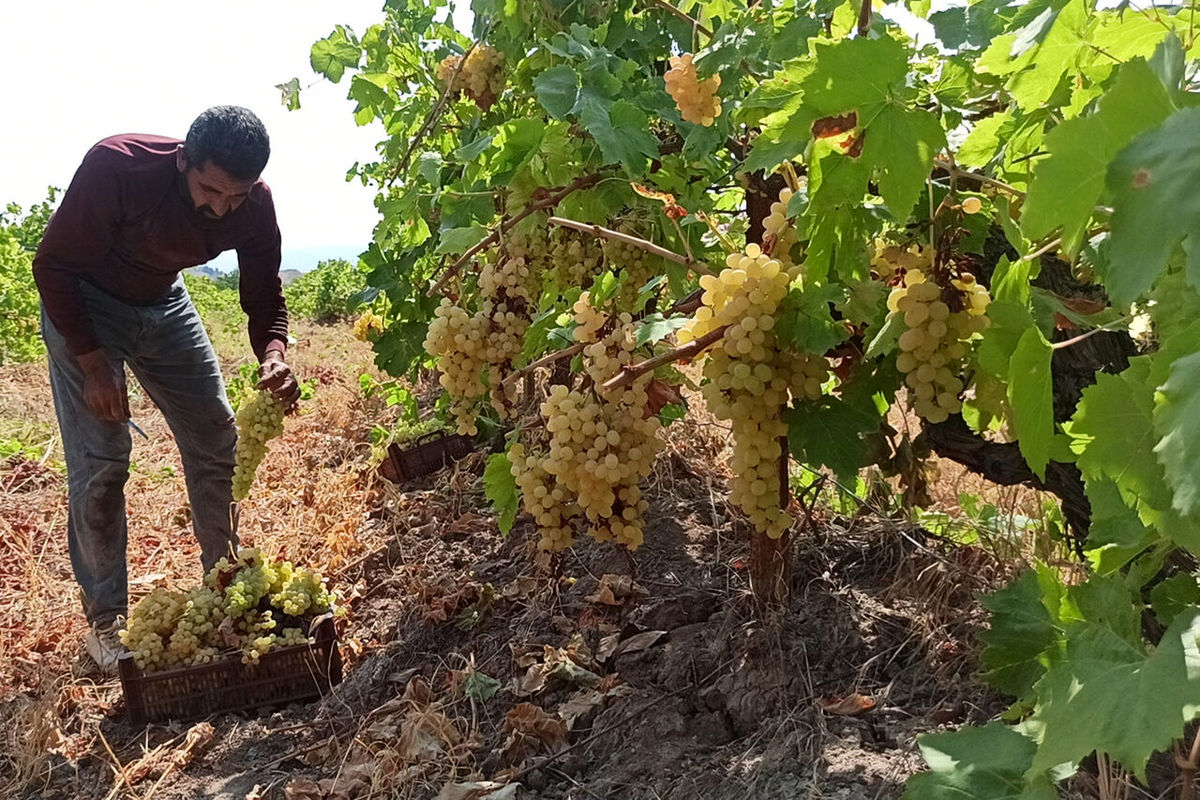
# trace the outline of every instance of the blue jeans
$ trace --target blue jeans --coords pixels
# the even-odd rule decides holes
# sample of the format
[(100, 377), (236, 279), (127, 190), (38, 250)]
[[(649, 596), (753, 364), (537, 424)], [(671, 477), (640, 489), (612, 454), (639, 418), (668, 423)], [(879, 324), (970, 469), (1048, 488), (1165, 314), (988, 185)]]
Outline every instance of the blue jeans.
[[(202, 549), (201, 560), (206, 571), (236, 544), (236, 509), (231, 498), (236, 431), (218, 362), (201, 321), (181, 279), (162, 298), (150, 305), (131, 305), (82, 281), (80, 285), (100, 347), (116, 365), (127, 365), (168, 422), (180, 451), (192, 513), (194, 533)], [(131, 437), (127, 424), (99, 419), (84, 404), (82, 371), (43, 309), (42, 326), (47, 347), (52, 389), (67, 464), (69, 504), (68, 528), (69, 550), (75, 577), (80, 586), (85, 614), (91, 624), (105, 624), (127, 613), (127, 528), (124, 488), (128, 475)]]

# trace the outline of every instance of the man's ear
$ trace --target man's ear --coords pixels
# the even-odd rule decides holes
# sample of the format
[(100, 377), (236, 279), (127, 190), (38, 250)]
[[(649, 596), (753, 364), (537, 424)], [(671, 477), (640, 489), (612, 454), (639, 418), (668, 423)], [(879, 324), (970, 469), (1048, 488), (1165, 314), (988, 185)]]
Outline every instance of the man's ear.
[(187, 168), (187, 157), (183, 144), (177, 145), (176, 156), (176, 162), (178, 171), (181, 173), (185, 172)]

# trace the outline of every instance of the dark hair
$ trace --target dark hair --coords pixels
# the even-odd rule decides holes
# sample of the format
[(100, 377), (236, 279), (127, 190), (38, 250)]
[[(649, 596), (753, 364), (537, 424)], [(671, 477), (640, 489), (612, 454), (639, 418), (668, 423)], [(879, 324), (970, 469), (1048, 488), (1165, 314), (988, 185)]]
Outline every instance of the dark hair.
[(189, 166), (204, 168), (210, 161), (238, 180), (256, 180), (265, 166), (270, 154), (269, 138), (262, 122), (252, 111), (239, 106), (216, 106), (203, 111), (192, 124), (187, 134), (184, 148)]

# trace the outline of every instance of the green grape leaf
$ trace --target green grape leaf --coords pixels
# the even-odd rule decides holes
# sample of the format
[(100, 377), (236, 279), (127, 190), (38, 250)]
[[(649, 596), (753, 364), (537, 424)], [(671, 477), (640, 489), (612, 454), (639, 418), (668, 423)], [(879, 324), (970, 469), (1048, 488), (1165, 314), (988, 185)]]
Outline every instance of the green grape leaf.
[(902, 800), (966, 800), (970, 798), (993, 800), (1055, 800), (1057, 794), (1048, 779), (1041, 777), (1027, 785), (1023, 776), (1032, 762), (1037, 748), (1035, 742), (1016, 727), (999, 722), (991, 722), (982, 727), (966, 727), (954, 732), (923, 735), (917, 738), (921, 753), (930, 768), (929, 772), (914, 775), (908, 780)]
[(891, 314), (885, 320), (883, 324), (870, 342), (865, 353), (866, 358), (874, 358), (891, 352), (895, 347), (901, 334), (908, 328), (904, 325), (903, 315), (897, 314)]
[(1009, 301), (996, 300), (989, 304), (987, 315), (992, 323), (983, 333), (977, 349), (977, 361), (979, 366), (997, 378), (1007, 381), (1011, 365), (1011, 360), (1023, 335), (1035, 324), (1032, 316), (1024, 305)]
[(300, 97), (301, 87), (298, 78), (293, 78), (289, 81), (275, 86), (281, 93), (281, 101), (284, 107), (289, 111), (300, 110)]
[[(1010, 77), (1007, 87), (1021, 109), (1032, 110), (1046, 103), (1059, 85), (1065, 72), (1078, 57), (1079, 51), (1087, 47), (1086, 37), (1089, 21), (1089, 14), (1086, 0), (1072, 0), (1055, 16), (1049, 16), (1053, 23), (1041, 44), (1027, 50), (1013, 62), (1021, 68)], [(1018, 50), (1023, 44), (1019, 40), (1013, 42), (1013, 50)], [(1033, 31), (1037, 24), (1031, 23), (1029, 30)]]
[(963, 166), (970, 168), (981, 168), (989, 163), (1001, 147), (1002, 134), (1014, 128), (1012, 111), (1008, 110), (993, 114), (976, 122), (956, 153), (956, 161)]
[(1012, 414), (1012, 420), (1022, 455), (1035, 474), (1044, 479), (1054, 432), (1052, 379), (1051, 364), (1052, 349), (1037, 327), (1028, 327), (1021, 336), (1011, 358), (1008, 374), (1008, 399)]
[(1092, 575), (1082, 584), (1068, 586), (1059, 609), (1059, 622), (1065, 625), (1074, 622), (1083, 622), (1103, 626), (1132, 646), (1141, 647), (1141, 618), (1143, 604), (1135, 599), (1123, 576), (1117, 575), (1101, 576)]
[(502, 534), (507, 535), (511, 530), (518, 512), (520, 495), (507, 453), (503, 452), (489, 455), (483, 477), (485, 496), (492, 503), (497, 515), (498, 526)]
[(1193, 285), (1200, 287), (1200, 247), (1194, 246), (1200, 226), (1200, 194), (1194, 190), (1200, 181), (1200, 149), (1193, 144), (1200, 139), (1200, 106), (1174, 112), (1162, 125), (1138, 136), (1115, 158), (1108, 172), (1107, 183), (1113, 194), (1113, 215), (1102, 280), (1114, 305), (1126, 305), (1151, 287), (1181, 239), (1188, 236), (1193, 246), (1188, 266), (1188, 276)]
[(1059, 632), (1042, 602), (1042, 590), (1035, 572), (1030, 570), (1004, 588), (981, 599), (982, 604), (991, 614), (989, 629), (979, 635), (984, 647), (980, 655), (980, 661), (985, 671), (983, 677), (992, 686), (1019, 699), (1029, 699), (1035, 684), (1046, 671), (1041, 655), (1059, 640)]
[(425, 359), (426, 355), (423, 345), (427, 332), (428, 326), (423, 317), (416, 319), (408, 319), (391, 323), (383, 334), (375, 343), (375, 363), (382, 370), (390, 375), (399, 376), (404, 375)]
[(631, 175), (639, 175), (645, 170), (647, 157), (656, 157), (658, 153), (658, 141), (650, 131), (650, 121), (646, 113), (626, 100), (618, 100), (610, 105), (594, 101), (583, 103), (583, 108), (579, 112), (579, 120), (599, 145), (606, 163), (621, 163)]
[(1156, 617), (1163, 626), (1169, 627), (1176, 617), (1193, 607), (1200, 605), (1200, 583), (1195, 575), (1185, 572), (1178, 573), (1155, 585), (1151, 590), (1151, 605)]
[(1173, 740), (1183, 735), (1185, 724), (1200, 714), (1200, 609), (1191, 608), (1177, 616), (1149, 656), (1141, 646), (1133, 646), (1107, 627), (1084, 621), (1068, 627), (1065, 657), (1052, 663), (1038, 687), (1039, 704), (1029, 724), (1038, 731), (1039, 746), (1028, 775), (1034, 777), (1062, 764), (1076, 763), (1094, 751), (1103, 752), (1120, 762), (1144, 783), (1147, 759), (1155, 752), (1168, 750)]
[(329, 36), (314, 43), (310, 52), (310, 65), (314, 71), (323, 75), (334, 84), (340, 81), (346, 68), (357, 67), (362, 52), (359, 46), (348, 39), (345, 28), (338, 26)]
[(440, 232), (440, 240), (434, 255), (451, 254), (461, 254), (488, 236), (490, 230), (477, 224), (467, 227), (450, 228)]
[(1161, 82), (1144, 60), (1137, 59), (1122, 66), (1112, 87), (1101, 97), (1096, 114), (1067, 120), (1051, 130), (1044, 141), (1049, 156), (1037, 162), (1022, 217), (1022, 230), (1031, 239), (1039, 239), (1061, 226), (1064, 250), (1073, 255), (1082, 243), (1088, 222), (1104, 188), (1106, 171), (1111, 160), (1136, 134), (1160, 124), (1171, 113), (1171, 103)]
[(1096, 384), (1084, 390), (1069, 429), (1077, 464), (1087, 480), (1106, 477), (1115, 483), (1125, 503), (1138, 511), (1139, 517), (1147, 524), (1157, 524), (1163, 510), (1170, 508), (1171, 498), (1162, 468), (1152, 450), (1157, 441), (1153, 424), (1154, 388), (1146, 383), (1150, 365), (1143, 359), (1134, 359), (1129, 368), (1117, 375), (1098, 373)]
[(1155, 531), (1144, 524), (1133, 509), (1126, 505), (1116, 484), (1111, 480), (1104, 478), (1094, 478), (1086, 481), (1086, 493), (1092, 511), (1085, 552), (1096, 573), (1102, 575), (1118, 571), (1161, 538)]
[(539, 103), (555, 118), (561, 119), (571, 112), (578, 100), (580, 85), (578, 74), (568, 65), (559, 65), (543, 71), (534, 79), (534, 86)]
[(1168, 482), (1174, 491), (1173, 507), (1184, 516), (1200, 513), (1200, 476), (1196, 471), (1197, 459), (1200, 455), (1200, 351), (1172, 361), (1168, 380), (1159, 389), (1158, 401), (1154, 413), (1155, 429), (1161, 437), (1154, 449)]
[(782, 344), (801, 351), (823, 354), (846, 339), (849, 334), (844, 324), (832, 317), (831, 304), (845, 300), (845, 289), (836, 283), (800, 289), (793, 288), (781, 305), (777, 318), (775, 330), (778, 341)]
[(920, 109), (910, 111), (895, 105), (888, 105), (883, 108), (867, 127), (862, 157), (874, 166), (879, 178), (879, 190), (894, 218), (901, 220), (907, 219), (929, 175), (934, 156), (947, 145), (941, 121), (934, 114)]
[(660, 312), (648, 316), (643, 319), (636, 335), (636, 346), (640, 347), (644, 345), (658, 342), (670, 335), (690, 321), (689, 317), (682, 315), (665, 318)]
[(826, 396), (816, 401), (803, 402), (784, 411), (783, 418), (788, 425), (789, 448), (794, 456), (804, 464), (829, 467), (843, 480), (852, 479), (866, 462), (869, 451), (869, 442), (863, 437), (879, 428), (880, 418), (837, 398)]

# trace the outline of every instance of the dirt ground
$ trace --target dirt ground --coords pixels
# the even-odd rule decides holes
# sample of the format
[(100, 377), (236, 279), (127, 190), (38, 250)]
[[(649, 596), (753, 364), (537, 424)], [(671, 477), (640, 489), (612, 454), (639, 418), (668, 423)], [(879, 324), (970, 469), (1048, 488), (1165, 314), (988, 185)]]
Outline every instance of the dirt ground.
[[(985, 620), (976, 598), (1006, 577), (990, 555), (975, 547), (954, 547), (902, 521), (821, 511), (793, 540), (791, 596), (785, 608), (756, 609), (748, 581), (748, 535), (724, 501), (723, 473), (713, 462), (721, 430), (676, 424), (649, 488), (646, 544), (633, 555), (585, 540), (555, 560), (538, 559), (527, 520), (502, 538), (482, 492), (483, 452), (416, 483), (397, 488), (378, 477), (369, 462), (369, 428), (391, 412), (360, 394), (356, 378), (371, 358), (343, 330), (303, 329), (292, 357), (299, 374), (321, 384), (308, 412), (289, 421), (241, 515), (244, 540), (323, 569), (345, 596), (349, 612), (340, 632), (346, 679), (325, 698), (309, 705), (138, 727), (130, 725), (118, 681), (98, 677), (81, 651), (82, 621), (65, 552), (65, 488), (54, 458), (9, 460), (0, 472), (0, 795), (15, 798), (223, 798), (228, 800), (412, 798), (899, 798), (906, 777), (922, 767), (914, 738), (921, 733), (989, 719), (1004, 705), (977, 682), (976, 635)], [(135, 397), (134, 413), (153, 441), (135, 444), (136, 465), (129, 485), (133, 592), (156, 584), (190, 585), (201, 577), (169, 434), (149, 402)], [(1, 367), (0, 421), (55, 435), (43, 368)]]

